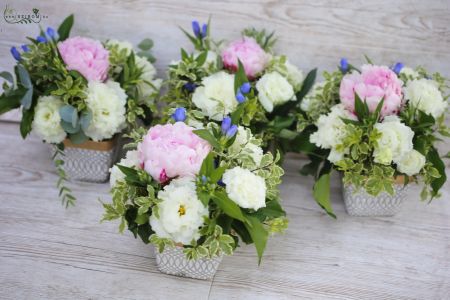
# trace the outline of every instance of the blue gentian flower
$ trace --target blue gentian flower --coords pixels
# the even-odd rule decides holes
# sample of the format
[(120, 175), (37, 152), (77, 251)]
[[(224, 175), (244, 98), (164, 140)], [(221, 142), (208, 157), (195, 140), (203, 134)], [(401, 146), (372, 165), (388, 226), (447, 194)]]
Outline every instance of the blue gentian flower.
[(172, 118), (177, 122), (183, 122), (186, 118), (186, 109), (183, 107), (178, 107), (172, 115)]
[(208, 26), (207, 24), (203, 24), (202, 29), (202, 38), (205, 38), (207, 36), (207, 32)]
[(195, 36), (199, 38), (200, 36), (201, 38), (200, 26), (198, 22), (199, 21), (194, 20), (193, 22), (192, 20), (192, 29)]
[(399, 62), (395, 64), (392, 69), (397, 75), (400, 73), (404, 66), (404, 64), (400, 62)]
[(29, 50), (29, 49), (28, 45), (25, 44), (21, 46), (21, 47), (24, 52), (28, 52)]
[(40, 43), (47, 43), (47, 39), (43, 36), (38, 36), (36, 39), (37, 42)]
[(46, 31), (47, 36), (52, 39), (56, 40), (58, 37), (58, 35), (53, 28), (49, 27), (48, 27)]
[(221, 130), (223, 134), (226, 134), (227, 132), (230, 128), (232, 124), (231, 118), (227, 116), (223, 118), (221, 126)]
[(227, 130), (226, 135), (227, 138), (232, 138), (236, 133), (238, 129), (237, 125), (233, 125)]
[(195, 83), (189, 82), (183, 85), (183, 87), (189, 92), (194, 92), (196, 88), (197, 87)]
[(217, 183), (219, 186), (225, 187), (226, 186), (222, 179), (222, 178), (218, 180)]
[(248, 82), (246, 82), (242, 84), (240, 88), (240, 91), (244, 94), (245, 94), (249, 93), (251, 88), (251, 84)]
[(13, 57), (18, 61), (22, 60), (21, 59), (21, 55), (19, 51), (18, 51), (16, 47), (11, 47), (10, 51)]
[(340, 70), (344, 73), (346, 73), (347, 72), (349, 68), (348, 61), (346, 58), (341, 58), (340, 63)]
[(245, 97), (240, 90), (241, 89), (237, 90), (236, 95), (236, 99), (238, 102), (238, 103), (242, 104), (241, 103), (245, 102), (246, 98)]

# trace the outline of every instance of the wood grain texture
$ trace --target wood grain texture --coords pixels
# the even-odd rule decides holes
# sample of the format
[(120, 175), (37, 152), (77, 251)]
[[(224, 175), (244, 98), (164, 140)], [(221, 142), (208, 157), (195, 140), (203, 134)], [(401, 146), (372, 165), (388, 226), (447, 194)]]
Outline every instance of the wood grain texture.
[(107, 184), (71, 183), (78, 200), (77, 206), (66, 210), (58, 203), (55, 185), (57, 177), (46, 145), (33, 136), (25, 141), (20, 138), (17, 124), (0, 122), (0, 255), (0, 298), (5, 299), (294, 299), (449, 299), (450, 288), (450, 185), (446, 183), (442, 198), (428, 205), (418, 200), (418, 187), (413, 187), (401, 212), (393, 218), (361, 218), (347, 216), (344, 210), (338, 178), (332, 180), (332, 200), (339, 219), (334, 220), (325, 215), (312, 199), (311, 192), (312, 180), (298, 175), (297, 170), (304, 161), (289, 157), (285, 164), (286, 172), (281, 189), (285, 207), (291, 220), (287, 234), (271, 238), (261, 265), (257, 266), (256, 254), (253, 246), (242, 246), (232, 257), (225, 257), (213, 281), (185, 279), (164, 275), (157, 271), (152, 247), (134, 239), (130, 233), (117, 234), (117, 224), (110, 222), (99, 224), (103, 209), (97, 199), (109, 200)]

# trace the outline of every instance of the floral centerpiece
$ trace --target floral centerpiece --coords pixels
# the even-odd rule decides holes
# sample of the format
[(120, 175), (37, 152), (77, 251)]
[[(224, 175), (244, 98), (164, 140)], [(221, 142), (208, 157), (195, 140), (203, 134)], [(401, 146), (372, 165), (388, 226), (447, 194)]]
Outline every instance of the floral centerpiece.
[(140, 129), (143, 137), (137, 140), (137, 149), (128, 152), (126, 157), (113, 167), (111, 173), (112, 203), (104, 204), (105, 212), (103, 220), (121, 219), (120, 232), (127, 227), (135, 236), (139, 236), (145, 244), (150, 243), (155, 245), (158, 268), (165, 273), (204, 279), (210, 278), (214, 275), (223, 254), (231, 255), (240, 242), (254, 243), (260, 262), (264, 251), (269, 234), (275, 232), (282, 232), (287, 226), (287, 220), (280, 203), (278, 186), (284, 171), (277, 164), (279, 155), (274, 158), (271, 153), (264, 154), (260, 146), (261, 140), (253, 136), (249, 129), (233, 125), (228, 117), (220, 125), (213, 122), (207, 124), (206, 128), (197, 130), (181, 121), (152, 127), (147, 131)]
[(334, 216), (329, 198), (329, 188), (330, 172), (335, 169), (343, 173), (344, 197), (348, 213), (356, 215), (391, 215), (398, 211), (406, 187), (412, 182), (422, 181), (424, 185), (421, 195), (422, 200), (438, 197), (440, 189), (446, 180), (445, 167), (436, 148), (436, 142), (440, 140), (440, 136), (449, 137), (449, 131), (445, 124), (445, 119), (448, 105), (445, 93), (447, 88), (446, 81), (439, 73), (431, 74), (421, 67), (414, 70), (399, 63), (392, 67), (374, 65), (370, 62), (358, 69), (342, 60), (340, 70), (331, 74), (325, 73), (325, 81), (316, 85), (306, 98), (310, 103), (300, 105), (305, 108), (314, 107), (314, 111), (320, 111), (320, 115), (315, 115), (315, 130), (310, 136), (309, 141), (318, 148), (310, 147), (308, 152), (312, 162), (304, 167), (303, 171), (314, 175), (317, 180), (314, 187), (314, 196), (317, 202), (330, 214)]
[(114, 158), (114, 139), (116, 135), (134, 126), (137, 120), (150, 118), (154, 105), (153, 100), (158, 93), (161, 81), (155, 78), (156, 71), (148, 58), (152, 59), (149, 51), (152, 45), (150, 40), (144, 40), (139, 47), (143, 50), (136, 54), (130, 43), (111, 40), (104, 43), (85, 37), (68, 37), (74, 20), (72, 15), (65, 19), (57, 31), (50, 27), (36, 38), (28, 38), (30, 42), (18, 48), (12, 47), (11, 52), (17, 63), (14, 69), (16, 83), (11, 74), (3, 71), (2, 75), (6, 80), (3, 86), (4, 91), (0, 98), (0, 113), (22, 107), (22, 118), (19, 131), (24, 139), (32, 130), (45, 142), (56, 146), (55, 161), (59, 175), (63, 179), (59, 181), (63, 203), (73, 204), (74, 199), (67, 188), (61, 185), (62, 180), (66, 179), (66, 173), (73, 179), (92, 181), (106, 181)]
[(243, 125), (251, 129), (253, 133), (263, 141), (263, 148), (270, 148), (274, 154), (279, 149), (282, 153), (289, 150), (289, 140), (297, 136), (295, 129), (295, 115), (290, 113), (311, 87), (315, 77), (315, 69), (306, 76), (283, 55), (276, 54), (273, 49), (275, 43), (274, 34), (268, 33), (264, 30), (247, 29), (242, 32), (242, 37), (227, 44), (220, 42), (215, 42), (210, 35), (210, 23), (200, 26), (196, 20), (192, 24), (193, 30), (193, 35), (183, 30), (195, 47), (195, 51), (190, 54), (183, 49), (181, 51), (181, 60), (175, 61), (169, 66), (168, 77), (168, 93), (162, 99), (167, 105), (167, 116), (172, 115), (176, 109), (182, 107), (188, 111), (186, 123), (196, 127), (201, 127), (210, 122), (221, 122), (224, 117), (232, 116), (234, 123)]

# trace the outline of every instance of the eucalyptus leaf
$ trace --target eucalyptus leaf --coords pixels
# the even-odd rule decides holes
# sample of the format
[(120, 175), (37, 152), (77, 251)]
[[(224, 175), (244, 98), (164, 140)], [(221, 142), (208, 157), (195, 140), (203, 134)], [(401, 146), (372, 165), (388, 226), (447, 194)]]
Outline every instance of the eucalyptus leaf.
[(18, 63), (17, 67), (19, 78), (21, 85), (28, 89), (32, 89), (32, 85), (30, 77), (28, 72), (23, 65), (19, 64)]
[(30, 109), (31, 105), (32, 105), (32, 101), (33, 91), (32, 86), (29, 90), (28, 88), (25, 93), (20, 102), (21, 102), (21, 104), (24, 108), (26, 110)]
[(79, 130), (79, 131), (73, 134), (70, 134), (69, 137), (72, 143), (77, 144), (81, 144), (85, 142), (89, 139), (84, 133), (82, 130)]
[(88, 109), (81, 113), (80, 120), (80, 124), (83, 131), (86, 131), (88, 128), (92, 120), (92, 112)]
[(147, 38), (143, 40), (138, 44), (138, 48), (145, 51), (150, 50), (153, 46), (154, 44), (152, 40)]
[(2, 72), (0, 72), (0, 77), (4, 78), (6, 80), (12, 84), (14, 83), (14, 79), (11, 73), (4, 71)]
[(68, 123), (71, 123), (73, 128), (75, 128), (77, 127), (78, 119), (78, 113), (76, 108), (70, 105), (64, 105), (59, 109), (59, 113), (62, 120)]
[(70, 134), (74, 134), (80, 131), (81, 127), (79, 123), (74, 127), (71, 122), (67, 122), (63, 120), (62, 119), (60, 123), (61, 125), (61, 126), (66, 132)]

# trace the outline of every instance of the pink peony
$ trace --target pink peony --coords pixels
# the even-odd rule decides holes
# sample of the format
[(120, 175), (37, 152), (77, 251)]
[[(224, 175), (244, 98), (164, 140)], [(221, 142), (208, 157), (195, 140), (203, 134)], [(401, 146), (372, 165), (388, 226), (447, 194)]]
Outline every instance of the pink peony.
[(81, 37), (73, 37), (59, 43), (58, 48), (62, 58), (66, 65), (68, 70), (75, 70), (82, 74), (88, 81), (94, 80), (95, 81), (102, 81), (106, 80), (109, 66), (109, 52), (104, 48), (100, 42), (92, 39)]
[(353, 73), (345, 75), (341, 81), (340, 90), (340, 100), (349, 111), (354, 112), (355, 110), (355, 91), (361, 99), (366, 101), (371, 112), (375, 111), (376, 108), (380, 101), (384, 98), (384, 103), (381, 112), (381, 116), (397, 114), (402, 104), (402, 82), (392, 70), (385, 66), (363, 65), (360, 73)]
[(269, 60), (269, 56), (260, 46), (253, 38), (245, 37), (229, 44), (229, 45), (222, 53), (222, 58), (224, 67), (233, 72), (236, 72), (238, 69), (238, 59), (242, 62), (246, 74), (249, 79), (253, 79), (260, 73), (264, 70)]
[(204, 159), (212, 149), (209, 143), (202, 139), (192, 132), (194, 128), (191, 127), (182, 122), (178, 122), (174, 124), (158, 125), (151, 128), (143, 140), (138, 146), (139, 160), (143, 169), (159, 182), (165, 182), (170, 179), (179, 176), (193, 176), (198, 173)]

